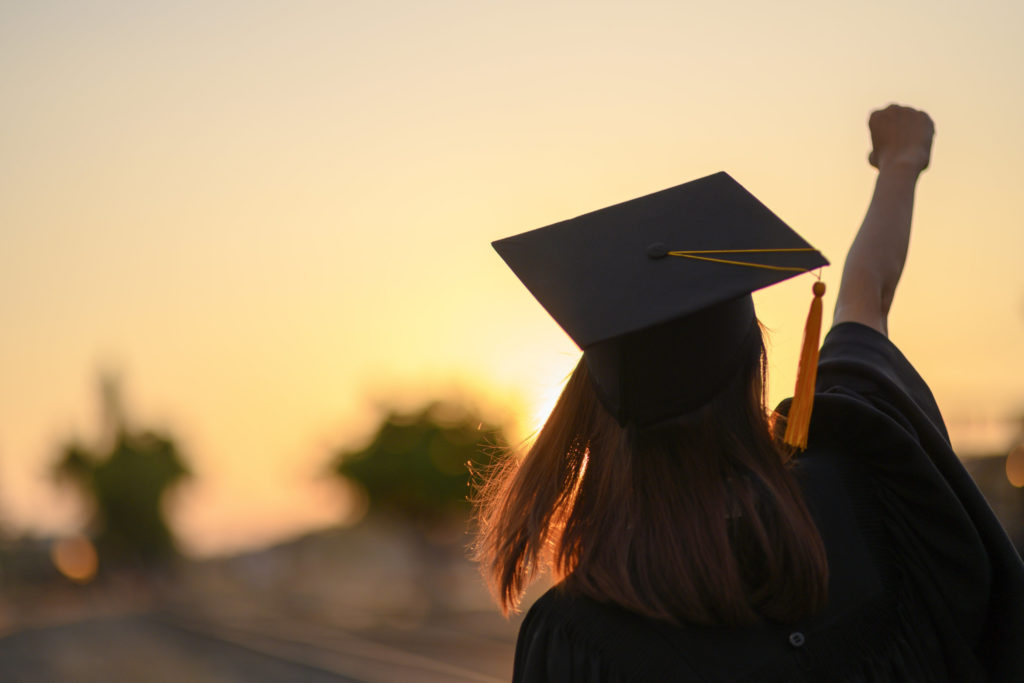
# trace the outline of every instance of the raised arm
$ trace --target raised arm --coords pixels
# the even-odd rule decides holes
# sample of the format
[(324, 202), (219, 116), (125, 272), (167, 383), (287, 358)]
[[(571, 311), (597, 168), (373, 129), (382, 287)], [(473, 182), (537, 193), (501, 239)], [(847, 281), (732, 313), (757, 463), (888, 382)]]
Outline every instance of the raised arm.
[(906, 107), (891, 105), (885, 109), (873, 112), (869, 120), (873, 148), (868, 161), (879, 170), (874, 192), (865, 217), (846, 258), (834, 315), (834, 324), (851, 321), (865, 324), (887, 335), (887, 318), (907, 255), (916, 183), (919, 175), (929, 164), (934, 125), (926, 113)]

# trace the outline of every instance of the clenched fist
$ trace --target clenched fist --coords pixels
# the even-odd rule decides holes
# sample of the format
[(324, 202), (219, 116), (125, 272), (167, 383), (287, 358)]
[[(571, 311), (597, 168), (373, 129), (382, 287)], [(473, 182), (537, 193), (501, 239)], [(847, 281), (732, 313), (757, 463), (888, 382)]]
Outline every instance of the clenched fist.
[(872, 112), (869, 119), (869, 125), (873, 149), (869, 156), (869, 162), (880, 170), (888, 167), (901, 166), (919, 173), (929, 166), (934, 124), (926, 112), (893, 104), (884, 109)]

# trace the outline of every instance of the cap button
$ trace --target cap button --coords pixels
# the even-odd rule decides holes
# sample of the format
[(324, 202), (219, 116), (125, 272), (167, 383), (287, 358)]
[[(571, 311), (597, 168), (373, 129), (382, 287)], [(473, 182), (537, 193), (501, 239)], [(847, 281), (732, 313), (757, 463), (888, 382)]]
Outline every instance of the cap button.
[(664, 243), (657, 242), (647, 246), (647, 256), (651, 259), (661, 259), (668, 255), (668, 249)]

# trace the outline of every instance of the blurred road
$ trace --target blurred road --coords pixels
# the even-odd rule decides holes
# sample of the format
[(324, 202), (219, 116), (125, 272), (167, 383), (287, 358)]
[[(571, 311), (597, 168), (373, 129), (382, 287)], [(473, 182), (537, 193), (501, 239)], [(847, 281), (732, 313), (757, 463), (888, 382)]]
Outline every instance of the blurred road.
[[(496, 683), (510, 680), (519, 617), (506, 621), (498, 613), (481, 582), (476, 566), (466, 559), (460, 536), (446, 546), (428, 546), (405, 528), (369, 522), (357, 528), (326, 531), (244, 555), (200, 561), (185, 560), (154, 575), (116, 571), (86, 586), (76, 586), (61, 578), (7, 583), (0, 595), (0, 682), (204, 682), (355, 681), (370, 683)], [(546, 588), (541, 581), (523, 602), (528, 605)]]
[(491, 618), (484, 629), (470, 617), (445, 617), (413, 624), (378, 625), (358, 633), (331, 625), (283, 617), (215, 620), (160, 611), (148, 613), (88, 618), (68, 623), (24, 629), (0, 639), (0, 681), (80, 681), (84, 683), (118, 681), (230, 682), (323, 681), (467, 682), (492, 683), (508, 680), (511, 670), (511, 651), (508, 638), (487, 632), (496, 624)]
[(243, 681), (348, 681), (357, 680), (225, 642), (194, 635), (144, 615), (131, 615), (120, 617), (106, 617), (23, 631), (0, 640), (0, 676), (5, 681), (18, 682), (61, 681), (91, 683), (118, 681), (188, 681), (197, 683)]

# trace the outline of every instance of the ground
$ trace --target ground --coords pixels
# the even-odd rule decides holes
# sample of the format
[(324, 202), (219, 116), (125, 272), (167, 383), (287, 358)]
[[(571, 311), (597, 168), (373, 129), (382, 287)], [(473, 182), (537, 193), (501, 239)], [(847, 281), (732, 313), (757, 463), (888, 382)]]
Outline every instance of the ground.
[(371, 524), (361, 528), (321, 533), (266, 551), (216, 560), (188, 561), (158, 575), (118, 574), (84, 587), (45, 581), (5, 593), (0, 620), (0, 681), (157, 681), (221, 682), (240, 681), (494, 682), (510, 680), (518, 619), (506, 620), (497, 613), (459, 542), (437, 544), (397, 526)]

